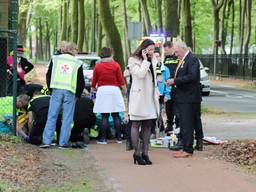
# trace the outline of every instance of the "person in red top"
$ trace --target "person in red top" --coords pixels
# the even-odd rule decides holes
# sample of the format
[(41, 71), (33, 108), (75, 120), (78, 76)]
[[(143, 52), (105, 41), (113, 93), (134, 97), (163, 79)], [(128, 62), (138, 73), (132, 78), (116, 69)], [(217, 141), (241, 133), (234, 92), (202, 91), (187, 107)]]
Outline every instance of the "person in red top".
[(94, 108), (94, 113), (101, 113), (102, 117), (101, 137), (99, 139), (97, 143), (100, 144), (107, 144), (106, 139), (106, 131), (107, 133), (109, 115), (111, 114), (113, 118), (114, 122), (114, 126), (116, 130), (116, 143), (122, 143), (121, 138), (121, 121), (119, 113), (125, 111), (125, 107), (123, 98), (119, 87), (121, 87), (124, 94), (126, 94), (126, 87), (125, 83), (120, 66), (112, 57), (112, 48), (103, 47), (100, 54), (101, 60), (96, 65), (93, 71), (93, 78), (91, 86), (91, 92), (95, 91), (97, 86), (96, 98)]

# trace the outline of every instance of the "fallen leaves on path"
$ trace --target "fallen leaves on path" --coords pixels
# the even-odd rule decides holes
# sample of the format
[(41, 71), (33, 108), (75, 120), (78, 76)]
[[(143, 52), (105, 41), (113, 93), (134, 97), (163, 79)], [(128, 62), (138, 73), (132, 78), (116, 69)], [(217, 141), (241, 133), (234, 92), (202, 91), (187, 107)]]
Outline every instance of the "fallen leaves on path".
[(234, 140), (223, 145), (222, 148), (221, 154), (223, 158), (231, 162), (243, 165), (250, 165), (248, 166), (255, 165), (256, 163), (256, 140)]
[(40, 159), (40, 151), (32, 149), (31, 148), (28, 150), (26, 145), (15, 144), (5, 143), (0, 143), (0, 152), (1, 150), (0, 157), (0, 179), (17, 184), (17, 186), (26, 186), (28, 185), (35, 189), (37, 184), (36, 182), (39, 177), (40, 173), (39, 161)]

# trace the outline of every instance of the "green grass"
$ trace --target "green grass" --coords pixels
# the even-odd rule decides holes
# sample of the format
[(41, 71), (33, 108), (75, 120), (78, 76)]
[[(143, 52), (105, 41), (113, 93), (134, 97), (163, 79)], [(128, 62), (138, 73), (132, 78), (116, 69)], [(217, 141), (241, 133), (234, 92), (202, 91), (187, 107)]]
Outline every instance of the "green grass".
[(256, 165), (240, 165), (239, 168), (240, 166), (241, 170), (247, 173), (251, 174), (255, 176), (256, 174)]
[(241, 87), (244, 88), (248, 90), (256, 90), (256, 82), (253, 82), (249, 83), (246, 85)]
[(21, 141), (19, 137), (11, 135), (5, 134), (0, 134), (0, 143), (15, 143), (13, 144), (21, 143)]
[(202, 114), (217, 115), (224, 117), (230, 117), (242, 119), (254, 119), (256, 118), (256, 114), (255, 113), (245, 112), (225, 112), (217, 108), (211, 107), (202, 106), (201, 110)]
[(201, 108), (201, 113), (206, 114), (215, 114), (218, 115), (223, 114), (225, 113), (221, 110), (213, 107), (209, 107), (203, 106)]
[(39, 192), (61, 192), (65, 191), (72, 192), (91, 192), (93, 186), (91, 182), (87, 181), (82, 181), (82, 182), (74, 184), (75, 183), (65, 183), (61, 186), (46, 186), (42, 188), (39, 189)]
[(68, 148), (66, 149), (60, 149), (60, 150), (64, 157), (65, 155), (66, 157), (74, 159), (79, 158), (79, 155), (78, 155), (76, 150), (71, 148), (70, 149)]
[(21, 189), (17, 187), (16, 187), (12, 184), (6, 181), (2, 180), (0, 180), (0, 192), (23, 192), (25, 191)]

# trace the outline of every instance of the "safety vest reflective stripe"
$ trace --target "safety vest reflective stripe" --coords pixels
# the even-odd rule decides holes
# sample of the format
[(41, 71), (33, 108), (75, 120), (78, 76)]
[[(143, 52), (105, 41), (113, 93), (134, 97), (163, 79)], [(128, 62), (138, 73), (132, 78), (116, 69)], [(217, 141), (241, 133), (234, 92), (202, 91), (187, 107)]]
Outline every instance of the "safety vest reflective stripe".
[(31, 106), (31, 104), (35, 99), (45, 97), (50, 97), (50, 95), (37, 95), (33, 97), (32, 98), (29, 102), (27, 109), (29, 109)]
[(67, 54), (62, 54), (64, 55), (61, 55), (53, 57), (52, 61), (53, 61), (52, 75), (51, 80), (50, 87), (53, 88), (68, 90), (75, 94), (76, 90), (77, 82), (77, 77), (78, 69), (81, 65), (81, 63), (72, 56)]
[(167, 60), (167, 62), (166, 60), (164, 64), (166, 65), (167, 63), (167, 65), (170, 64), (178, 64), (179, 61), (177, 60)]

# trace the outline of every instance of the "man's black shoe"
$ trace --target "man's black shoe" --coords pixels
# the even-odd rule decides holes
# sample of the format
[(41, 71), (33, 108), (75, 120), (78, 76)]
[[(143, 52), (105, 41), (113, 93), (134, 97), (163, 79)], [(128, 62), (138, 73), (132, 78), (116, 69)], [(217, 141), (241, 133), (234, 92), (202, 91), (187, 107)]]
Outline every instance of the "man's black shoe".
[(203, 151), (203, 140), (201, 139), (199, 140), (197, 140), (196, 143), (195, 150), (202, 151)]

